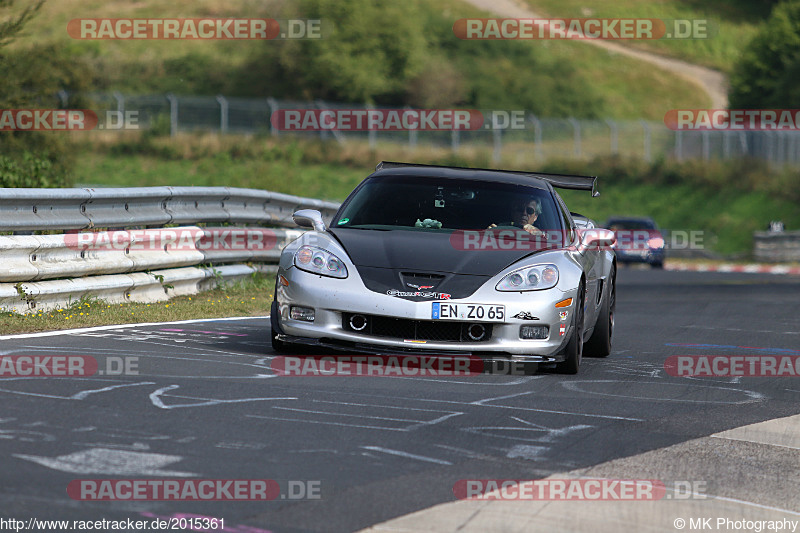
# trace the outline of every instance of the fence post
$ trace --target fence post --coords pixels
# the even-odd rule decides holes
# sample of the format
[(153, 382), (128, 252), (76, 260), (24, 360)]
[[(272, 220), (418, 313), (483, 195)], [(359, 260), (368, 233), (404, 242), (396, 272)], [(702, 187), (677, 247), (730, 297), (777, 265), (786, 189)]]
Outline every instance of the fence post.
[(369, 147), (372, 151), (376, 148), (377, 140), (377, 131), (371, 127), (370, 115), (370, 111), (374, 109), (373, 104), (364, 104), (367, 111), (366, 120), (367, 127), (368, 131), (368, 138)]
[(174, 94), (169, 93), (166, 97), (169, 102), (170, 106), (170, 136), (173, 137), (177, 135), (178, 129), (178, 101)]
[[(409, 149), (416, 149), (417, 143), (417, 130), (413, 128), (409, 128)], [(404, 112), (413, 111), (413, 110), (410, 106), (406, 105), (404, 108)]]
[(229, 108), (227, 99), (223, 95), (219, 95), (215, 97), (217, 101), (220, 105), (220, 130), (222, 134), (227, 133), (229, 124)]
[(723, 131), (723, 160), (730, 160), (730, 154), (731, 150), (730, 141), (731, 132), (727, 131)]
[(493, 153), (492, 158), (494, 163), (499, 163), (501, 159), (502, 151), (502, 130), (498, 128), (493, 130)]
[(124, 97), (119, 91), (114, 91), (112, 94), (116, 101), (117, 107), (116, 109), (120, 117), (124, 117), (125, 103)]
[(776, 133), (777, 140), (776, 163), (779, 166), (783, 166), (785, 163), (785, 154), (786, 150), (785, 148), (786, 140), (786, 136), (784, 132), (780, 131)]
[(274, 123), (273, 119), (273, 115), (279, 111), (279, 104), (274, 98), (270, 97), (266, 99), (270, 110), (270, 118), (269, 116), (270, 124), (270, 132), (272, 136), (278, 136), (279, 132)]
[(765, 147), (766, 156), (765, 158), (769, 166), (774, 166), (774, 149), (773, 132), (765, 131), (764, 134), (766, 137), (766, 149)]
[(572, 125), (574, 132), (574, 154), (576, 158), (581, 158), (581, 136), (580, 125), (578, 121), (574, 118), (571, 117), (566, 120)]
[[(345, 144), (346, 140), (343, 133), (335, 127), (329, 131), (324, 129), (320, 126), (320, 135), (322, 139), (327, 139), (329, 134), (333, 135), (337, 142), (341, 145)], [(320, 100), (316, 100), (315, 105), (321, 110), (326, 110), (328, 109), (324, 101)], [(322, 119), (320, 116), (320, 125), (322, 124)], [(336, 123), (335, 126), (339, 126)]]
[(652, 162), (651, 147), (651, 132), (650, 125), (644, 120), (640, 118), (640, 123), (642, 127), (643, 131), (643, 142), (644, 158), (647, 163)]
[(610, 132), (610, 149), (612, 154), (618, 154), (618, 127), (615, 121), (606, 118), (605, 122), (609, 126)]
[(534, 127), (534, 145), (535, 157), (538, 159), (543, 159), (542, 132), (541, 122), (535, 115), (531, 114), (530, 119)]

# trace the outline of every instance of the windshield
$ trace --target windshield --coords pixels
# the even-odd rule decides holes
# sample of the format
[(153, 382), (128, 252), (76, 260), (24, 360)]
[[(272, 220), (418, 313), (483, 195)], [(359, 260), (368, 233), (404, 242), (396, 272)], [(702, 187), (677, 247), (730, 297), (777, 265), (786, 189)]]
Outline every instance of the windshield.
[(530, 220), (539, 230), (562, 230), (555, 203), (549, 191), (535, 187), (504, 183), (435, 177), (382, 176), (369, 179), (346, 202), (332, 225), (337, 228), (384, 229), (410, 229), (424, 231), (485, 230), (493, 225), (499, 228), (523, 228)]

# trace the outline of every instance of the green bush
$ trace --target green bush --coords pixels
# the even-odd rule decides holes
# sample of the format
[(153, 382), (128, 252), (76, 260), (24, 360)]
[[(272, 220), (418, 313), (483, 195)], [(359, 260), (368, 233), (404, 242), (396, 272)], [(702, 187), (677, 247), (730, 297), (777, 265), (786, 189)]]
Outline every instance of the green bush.
[(13, 158), (0, 154), (0, 187), (18, 187), (37, 188), (68, 187), (72, 185), (71, 179), (65, 169), (53, 164), (49, 158), (35, 155), (26, 151), (21, 157)]
[(731, 87), (729, 94), (730, 107), (750, 109), (761, 108), (796, 108), (800, 97), (800, 88), (797, 82), (800, 71), (800, 0), (788, 0), (776, 5), (770, 17), (762, 26), (745, 50), (730, 79)]

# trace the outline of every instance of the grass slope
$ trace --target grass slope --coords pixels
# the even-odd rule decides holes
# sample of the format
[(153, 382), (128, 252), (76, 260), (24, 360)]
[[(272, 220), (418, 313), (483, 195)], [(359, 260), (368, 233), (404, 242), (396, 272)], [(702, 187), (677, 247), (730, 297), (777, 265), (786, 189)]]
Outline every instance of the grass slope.
[[(232, 3), (215, 0), (178, 0), (168, 3), (152, 0), (49, 0), (11, 48), (54, 44), (87, 61), (96, 68), (95, 86), (102, 91), (119, 91), (124, 94), (166, 93), (211, 95), (216, 94), (257, 96), (249, 94), (242, 71), (257, 54), (259, 47), (273, 46), (278, 43), (257, 41), (151, 40), (74, 40), (66, 32), (67, 23), (75, 18), (255, 17), (280, 18), (279, 2), (248, 0)], [(662, 120), (666, 110), (677, 108), (703, 108), (709, 105), (707, 97), (697, 86), (683, 79), (657, 70), (638, 61), (574, 42), (516, 42), (520, 46), (533, 46), (540, 65), (565, 64), (578, 73), (582, 80), (586, 80), (591, 93), (585, 96), (600, 102), (597, 115), (608, 118)], [(448, 25), (463, 17), (489, 16), (458, 0), (421, 0), (428, 10), (438, 13), (443, 25), (439, 30), (456, 39)], [(506, 83), (515, 83), (514, 72), (523, 73), (530, 69), (522, 54), (519, 59), (496, 58)], [(463, 61), (470, 61), (467, 47), (487, 47), (487, 42), (471, 41), (456, 47)], [(542, 82), (541, 98), (558, 100), (559, 93)], [(486, 75), (479, 72), (460, 72), (468, 76)], [(12, 10), (23, 9), (23, 3), (18, 2)]]
[(601, 2), (587, 2), (583, 0), (526, 0), (531, 9), (540, 14), (554, 17), (575, 18), (654, 18), (666, 20), (706, 20), (711, 30), (707, 39), (669, 39), (638, 41), (618, 41), (619, 43), (678, 58), (727, 72), (731, 72), (734, 62), (738, 60), (742, 49), (753, 36), (759, 23), (768, 17), (770, 10), (769, 3), (744, 0), (605, 0)]

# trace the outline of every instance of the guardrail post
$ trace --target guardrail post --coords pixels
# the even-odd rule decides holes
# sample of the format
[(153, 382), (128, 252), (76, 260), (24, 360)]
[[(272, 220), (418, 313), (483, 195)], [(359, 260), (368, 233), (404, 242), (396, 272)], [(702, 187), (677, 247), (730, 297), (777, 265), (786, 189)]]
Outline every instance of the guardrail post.
[(708, 161), (710, 158), (710, 135), (708, 131), (703, 131), (701, 135), (702, 141), (702, 156), (704, 161)]
[(223, 95), (219, 95), (215, 97), (217, 101), (220, 105), (220, 130), (223, 134), (227, 133), (229, 124), (229, 107), (227, 99)]
[(606, 118), (605, 122), (609, 126), (610, 134), (610, 149), (612, 154), (618, 154), (618, 127), (615, 121)]
[(266, 99), (270, 110), (270, 132), (272, 136), (278, 136), (279, 130), (275, 126), (273, 119), (273, 115), (279, 111), (279, 104), (274, 98), (270, 97)]
[(682, 130), (676, 130), (675, 135), (675, 155), (678, 162), (682, 162), (683, 160), (682, 134)]
[(170, 136), (173, 137), (177, 135), (178, 129), (178, 102), (177, 98), (174, 94), (170, 93), (166, 97), (169, 102), (170, 106)]
[(454, 154), (458, 152), (460, 145), (460, 132), (454, 128), (451, 132), (451, 150)]
[(581, 136), (580, 123), (574, 118), (571, 117), (566, 120), (572, 125), (574, 133), (574, 154), (576, 158), (581, 158)]

